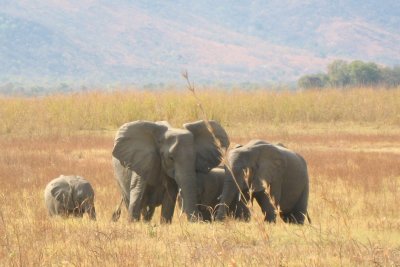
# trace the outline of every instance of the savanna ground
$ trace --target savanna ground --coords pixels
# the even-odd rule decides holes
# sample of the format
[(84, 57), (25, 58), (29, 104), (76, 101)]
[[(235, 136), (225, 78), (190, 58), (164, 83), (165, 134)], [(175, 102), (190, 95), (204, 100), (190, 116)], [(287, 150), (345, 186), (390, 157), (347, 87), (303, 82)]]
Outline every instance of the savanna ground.
[[(180, 127), (183, 123), (204, 118), (190, 92), (134, 92), (92, 93), (50, 96), (39, 98), (0, 98), (0, 266), (262, 266), (400, 266), (400, 90), (374, 90), (361, 88), (345, 91), (334, 90), (291, 93), (287, 92), (199, 91), (198, 95), (202, 102), (209, 118), (220, 121), (231, 137), (231, 143), (243, 143), (255, 138), (282, 143), (303, 155), (308, 163), (311, 189), (309, 207), (312, 225), (297, 226), (285, 224), (279, 221), (275, 224), (265, 224), (255, 202), (251, 223), (229, 220), (223, 223), (188, 223), (177, 209), (172, 225), (159, 225), (159, 211), (151, 223), (128, 223), (125, 209), (119, 223), (110, 222), (111, 215), (120, 198), (110, 162), (114, 131), (125, 122), (139, 119), (154, 120), (168, 120), (173, 126)], [(44, 207), (43, 190), (48, 181), (61, 174), (79, 174), (91, 181), (96, 193), (97, 222), (90, 222), (86, 216), (82, 219), (50, 219)]]

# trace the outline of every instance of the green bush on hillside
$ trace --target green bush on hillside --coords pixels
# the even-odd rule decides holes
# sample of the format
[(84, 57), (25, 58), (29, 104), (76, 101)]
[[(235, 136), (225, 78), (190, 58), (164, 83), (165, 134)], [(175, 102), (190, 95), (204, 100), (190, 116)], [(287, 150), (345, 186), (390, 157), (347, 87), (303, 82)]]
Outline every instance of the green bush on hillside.
[(328, 65), (327, 70), (328, 68), (327, 74), (323, 73), (307, 75), (302, 76), (298, 81), (298, 87), (305, 89), (333, 87), (337, 88), (352, 87), (377, 86), (390, 87), (396, 87), (400, 86), (400, 66), (394, 67), (393, 68), (380, 66), (372, 62), (365, 62), (357, 60), (349, 63), (343, 60), (336, 60)]

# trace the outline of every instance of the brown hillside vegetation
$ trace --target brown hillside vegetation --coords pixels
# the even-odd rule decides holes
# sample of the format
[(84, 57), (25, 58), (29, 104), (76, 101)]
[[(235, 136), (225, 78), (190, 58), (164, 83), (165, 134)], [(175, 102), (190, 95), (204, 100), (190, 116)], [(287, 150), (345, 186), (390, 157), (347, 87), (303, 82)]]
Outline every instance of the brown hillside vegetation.
[[(400, 100), (400, 90), (357, 89), (346, 91), (335, 90), (298, 92), (279, 92), (207, 91), (198, 93), (208, 116), (221, 122), (231, 136), (231, 143), (244, 143), (254, 138), (260, 138), (273, 142), (280, 142), (303, 155), (308, 163), (310, 178), (310, 190), (309, 212), (313, 223), (302, 226), (287, 225), (279, 221), (275, 224), (267, 224), (262, 221), (262, 216), (255, 202), (250, 223), (229, 220), (223, 223), (188, 223), (177, 208), (172, 225), (159, 225), (159, 210), (151, 223), (128, 223), (126, 209), (118, 223), (110, 223), (110, 217), (120, 197), (111, 166), (111, 152), (115, 130), (124, 122), (140, 119), (153, 120), (168, 120), (175, 126), (203, 118), (190, 94), (178, 91), (94, 93), (49, 96), (41, 98), (0, 98), (0, 266), (260, 266), (400, 266)], [(49, 218), (44, 206), (43, 191), (48, 181), (61, 174), (79, 174), (91, 181), (96, 193), (97, 222), (91, 222), (86, 216), (82, 219)]]

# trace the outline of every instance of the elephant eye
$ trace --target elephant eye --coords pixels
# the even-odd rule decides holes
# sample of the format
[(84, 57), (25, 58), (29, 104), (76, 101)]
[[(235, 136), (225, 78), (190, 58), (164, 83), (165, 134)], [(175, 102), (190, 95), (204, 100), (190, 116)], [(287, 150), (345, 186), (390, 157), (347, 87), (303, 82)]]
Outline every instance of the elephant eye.
[(172, 161), (175, 159), (170, 155), (169, 154), (168, 158), (171, 162)]

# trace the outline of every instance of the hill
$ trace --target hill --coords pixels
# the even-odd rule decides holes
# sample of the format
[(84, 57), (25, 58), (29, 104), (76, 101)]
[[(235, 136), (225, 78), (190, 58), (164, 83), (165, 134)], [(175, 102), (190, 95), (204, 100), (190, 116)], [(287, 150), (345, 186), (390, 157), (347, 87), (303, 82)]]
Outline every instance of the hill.
[(300, 4), (294, 1), (226, 1), (135, 1), (121, 0), (110, 2), (91, 0), (77, 1), (73, 0), (57, 1), (0, 1), (0, 79), (2, 83), (16, 81), (38, 83), (45, 81), (66, 81), (87, 84), (120, 83), (167, 83), (180, 81), (180, 72), (187, 68), (199, 82), (290, 82), (305, 74), (324, 70), (327, 64), (336, 58), (368, 60), (391, 66), (400, 63), (400, 3), (392, 0), (377, 2), (371, 0), (360, 2), (356, 1), (309, 1)]

